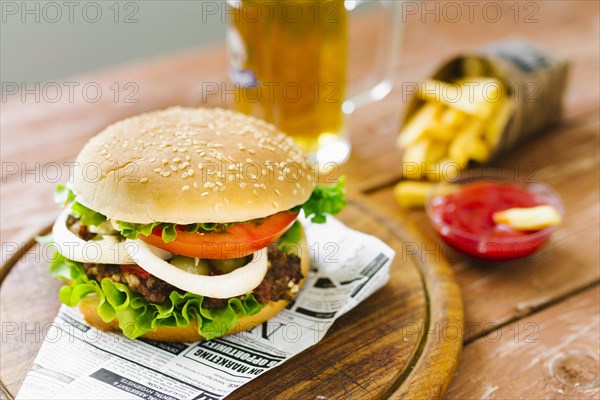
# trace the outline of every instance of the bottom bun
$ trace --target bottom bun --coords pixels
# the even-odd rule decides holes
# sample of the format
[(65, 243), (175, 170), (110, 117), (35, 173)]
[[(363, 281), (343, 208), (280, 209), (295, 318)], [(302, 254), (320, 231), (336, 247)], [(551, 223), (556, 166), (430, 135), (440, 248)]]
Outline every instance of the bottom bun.
[[(185, 327), (170, 327), (158, 326), (156, 331), (147, 332), (140, 337), (156, 341), (181, 342), (187, 342), (200, 341), (205, 339), (198, 333), (198, 327), (196, 322), (194, 322)], [(250, 329), (270, 319), (284, 309), (290, 303), (286, 299), (274, 302), (272, 301), (265, 305), (257, 314), (241, 318), (233, 329), (224, 334), (229, 335)], [(98, 296), (94, 295), (90, 295), (80, 300), (78, 306), (86, 322), (98, 329), (105, 331), (120, 331), (119, 326), (118, 319), (108, 322), (104, 322), (97, 313), (98, 300)], [(305, 237), (303, 232), (300, 244), (299, 253), (302, 273), (304, 277), (297, 285), (301, 288), (308, 273), (310, 262), (309, 253)]]

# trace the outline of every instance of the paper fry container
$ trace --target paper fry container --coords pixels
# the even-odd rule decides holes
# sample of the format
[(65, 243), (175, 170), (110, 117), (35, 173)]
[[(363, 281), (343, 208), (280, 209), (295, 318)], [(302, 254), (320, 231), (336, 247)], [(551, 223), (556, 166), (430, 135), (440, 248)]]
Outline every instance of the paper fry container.
[[(453, 58), (442, 65), (431, 78), (452, 83), (458, 79), (470, 77), (486, 77), (495, 78), (502, 82), (507, 95), (512, 99), (513, 105), (510, 117), (505, 125), (500, 138), (488, 161), (509, 150), (540, 133), (560, 120), (562, 112), (562, 99), (566, 86), (568, 70), (568, 61), (550, 54), (523, 40), (511, 39), (489, 45), (477, 51), (465, 53)], [(423, 103), (417, 94), (410, 99), (402, 121), (403, 125)]]

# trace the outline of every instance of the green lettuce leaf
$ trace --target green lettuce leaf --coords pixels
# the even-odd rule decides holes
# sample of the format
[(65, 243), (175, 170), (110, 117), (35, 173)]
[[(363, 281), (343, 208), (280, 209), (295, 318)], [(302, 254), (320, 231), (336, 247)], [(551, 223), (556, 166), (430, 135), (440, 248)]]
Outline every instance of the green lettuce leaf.
[(68, 203), (72, 202), (75, 198), (75, 194), (63, 184), (58, 184), (55, 190), (53, 197), (55, 202), (58, 204), (66, 205)]
[(148, 236), (150, 235), (155, 227), (161, 224), (160, 222), (156, 222), (147, 224), (143, 224), (131, 223), (120, 221), (115, 221), (120, 230), (121, 235), (129, 239), (133, 240), (137, 239), (139, 235)]
[(176, 226), (178, 226), (187, 232), (196, 232), (200, 233), (205, 232), (222, 232), (234, 223), (198, 223), (186, 225), (178, 225), (171, 223), (157, 222), (146, 224), (142, 224), (130, 223), (122, 221), (116, 221), (123, 236), (133, 240), (137, 239), (139, 235), (148, 236), (150, 235), (155, 227), (160, 227), (162, 230), (162, 238), (165, 243), (173, 242), (176, 238), (177, 234)]
[(82, 224), (86, 225), (90, 225), (97, 226), (101, 224), (107, 220), (107, 217), (100, 213), (94, 211), (84, 206), (81, 203), (75, 202), (71, 205), (71, 214), (80, 219)]
[(76, 196), (73, 191), (62, 184), (58, 184), (53, 195), (55, 202), (64, 205), (71, 203), (71, 214), (80, 219), (82, 224), (98, 226), (107, 220), (107, 217), (100, 213), (94, 211), (83, 205), (75, 200)]
[(305, 216), (310, 219), (313, 223), (326, 223), (326, 215), (334, 215), (340, 212), (347, 203), (344, 197), (345, 193), (345, 177), (342, 176), (335, 185), (325, 185), (317, 184), (313, 192), (307, 202), (298, 207), (304, 210)]
[(230, 298), (226, 306), (212, 309), (202, 307), (203, 296), (197, 295), (187, 292), (183, 294), (173, 291), (163, 304), (148, 303), (140, 294), (132, 291), (125, 285), (106, 278), (99, 282), (89, 279), (86, 275), (82, 264), (67, 259), (56, 251), (50, 264), (50, 273), (55, 277), (69, 281), (68, 285), (63, 286), (59, 293), (60, 300), (65, 304), (71, 307), (76, 306), (82, 299), (91, 294), (96, 294), (100, 300), (96, 311), (103, 320), (108, 323), (118, 317), (119, 325), (125, 335), (132, 339), (139, 337), (145, 333), (156, 330), (158, 326), (173, 327), (185, 327), (197, 320), (198, 324), (198, 333), (207, 339), (215, 338), (223, 335), (232, 329), (243, 317), (257, 314), (264, 306), (251, 293), (242, 300), (235, 298)]
[(300, 222), (296, 220), (291, 226), (278, 240), (278, 246), (281, 251), (287, 254), (293, 254), (301, 256), (301, 250), (300, 243), (302, 236), (302, 228)]

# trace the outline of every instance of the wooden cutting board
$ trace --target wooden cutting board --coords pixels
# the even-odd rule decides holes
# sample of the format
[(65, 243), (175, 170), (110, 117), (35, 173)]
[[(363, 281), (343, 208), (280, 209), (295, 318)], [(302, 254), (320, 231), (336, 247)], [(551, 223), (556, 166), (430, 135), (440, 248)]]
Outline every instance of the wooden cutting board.
[[(321, 342), (296, 356), (281, 366), (264, 374), (236, 391), (228, 398), (336, 399), (349, 398), (372, 399), (389, 398), (426, 399), (441, 398), (455, 370), (462, 343), (463, 312), (460, 294), (449, 267), (430, 243), (425, 242), (407, 227), (389, 224), (356, 200), (352, 200), (339, 217), (350, 227), (377, 236), (395, 249), (396, 256), (392, 265), (390, 282), (348, 314), (338, 319)], [(55, 316), (60, 305), (57, 294), (61, 283), (48, 275), (48, 263), (41, 258), (37, 247), (32, 240), (25, 248), (26, 252), (13, 257), (2, 267), (0, 300), (3, 329), (0, 378), (9, 398), (16, 395), (43, 341), (43, 336)]]

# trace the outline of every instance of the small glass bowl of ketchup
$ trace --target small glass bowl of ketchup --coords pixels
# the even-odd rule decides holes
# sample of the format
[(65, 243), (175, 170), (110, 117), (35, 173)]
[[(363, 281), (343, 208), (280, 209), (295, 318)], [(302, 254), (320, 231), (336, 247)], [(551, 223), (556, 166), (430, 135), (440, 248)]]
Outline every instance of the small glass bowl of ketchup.
[(564, 206), (558, 194), (549, 186), (533, 178), (519, 178), (518, 173), (510, 171), (485, 169), (464, 171), (462, 177), (455, 182), (441, 183), (435, 186), (426, 201), (426, 210), (430, 221), (439, 236), (447, 243), (458, 250), (475, 258), (490, 261), (506, 261), (526, 256), (534, 252), (547, 242), (551, 234), (556, 230), (556, 226), (550, 226), (536, 231), (522, 231), (514, 229), (507, 225), (495, 223), (492, 216), (495, 212), (515, 208), (525, 208), (551, 204), (563, 217)]

